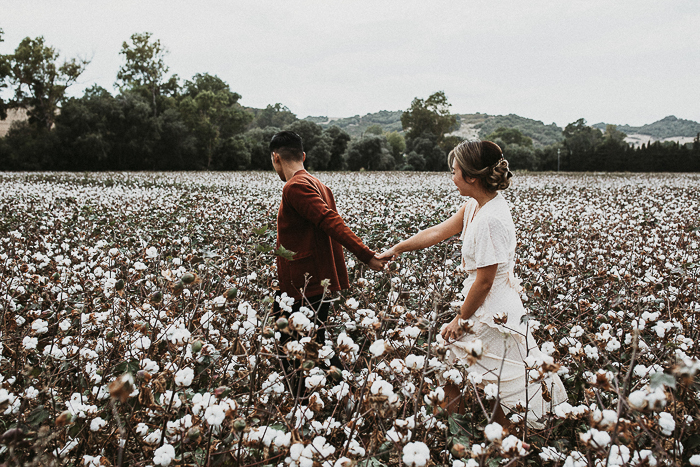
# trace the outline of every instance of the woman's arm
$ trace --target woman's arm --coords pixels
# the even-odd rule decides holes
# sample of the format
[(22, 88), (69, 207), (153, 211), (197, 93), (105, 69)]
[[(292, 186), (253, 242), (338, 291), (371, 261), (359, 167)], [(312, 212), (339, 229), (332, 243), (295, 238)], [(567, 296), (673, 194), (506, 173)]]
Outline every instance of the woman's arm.
[(404, 252), (422, 249), (432, 246), (461, 232), (463, 224), (465, 205), (463, 205), (453, 216), (439, 224), (419, 232), (408, 239), (399, 243), (377, 256), (380, 259), (387, 258), (392, 259)]
[(458, 323), (460, 319), (465, 320), (471, 317), (483, 303), (491, 288), (497, 271), (498, 265), (494, 264), (486, 267), (477, 268), (477, 276), (468, 293), (461, 307), (460, 312), (442, 331), (442, 338), (449, 342), (458, 339), (463, 333), (462, 326)]

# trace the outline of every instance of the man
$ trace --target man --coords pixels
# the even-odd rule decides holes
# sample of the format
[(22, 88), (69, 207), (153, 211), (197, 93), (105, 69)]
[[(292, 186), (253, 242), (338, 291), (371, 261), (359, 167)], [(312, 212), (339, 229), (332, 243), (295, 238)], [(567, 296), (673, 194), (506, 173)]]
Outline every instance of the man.
[[(319, 327), (315, 339), (321, 346), (325, 344), (325, 325), (331, 302), (323, 299), (325, 291), (336, 292), (349, 287), (349, 279), (343, 253), (343, 246), (374, 270), (381, 270), (387, 260), (381, 260), (347, 227), (337, 211), (334, 197), (330, 189), (304, 169), (305, 156), (301, 137), (290, 131), (281, 131), (273, 136), (270, 145), (272, 163), (276, 172), (285, 183), (277, 219), (277, 246), (295, 252), (292, 262), (277, 256), (277, 268), (280, 294), (285, 293), (295, 301), (290, 313), (288, 305), (283, 313), (278, 302), (275, 303), (275, 313), (288, 316), (302, 306), (306, 306), (314, 310), (316, 323)], [(335, 365), (341, 364), (337, 357), (332, 360)], [(283, 334), (281, 344), (290, 338)], [(284, 367), (288, 369), (288, 363), (283, 359)]]

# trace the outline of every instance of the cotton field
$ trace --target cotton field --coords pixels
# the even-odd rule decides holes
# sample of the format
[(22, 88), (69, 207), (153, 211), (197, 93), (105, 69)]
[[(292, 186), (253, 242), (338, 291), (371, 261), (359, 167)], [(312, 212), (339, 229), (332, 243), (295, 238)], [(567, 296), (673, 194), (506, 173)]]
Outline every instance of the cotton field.
[[(556, 407), (542, 430), (530, 429), (519, 414), (510, 414), (512, 425), (505, 429), (492, 421), (490, 408), (500, 389), (493, 384), (482, 388), (477, 374), (446, 363), (446, 349), (434, 339), (441, 325), (454, 317), (453, 302), (461, 300), (460, 241), (456, 238), (421, 252), (405, 254), (383, 272), (374, 272), (346, 253), (352, 287), (336, 298), (323, 347), (307, 336), (278, 346), (279, 336), (291, 328), (311, 337), (316, 329), (305, 314), (279, 321), (270, 316), (275, 288), (275, 221), (283, 184), (274, 173), (108, 173), (102, 174), (0, 173), (0, 460), (4, 465), (273, 466), (307, 467), (481, 465), (621, 466), (700, 465), (700, 422), (698, 373), (700, 238), (700, 176), (687, 174), (516, 174), (514, 186), (503, 193), (511, 206), (519, 237), (517, 275), (522, 279), (528, 326), (533, 330), (547, 361), (526, 360), (531, 381), (555, 371), (564, 380), (569, 401)], [(394, 173), (317, 173), (332, 190), (346, 223), (376, 252), (451, 215), (463, 202), (446, 174)], [(461, 386), (467, 399), (467, 415), (448, 417), (443, 408), (446, 381)], [(298, 358), (305, 388), (295, 396), (283, 377), (279, 354)], [(334, 354), (343, 362), (343, 368), (327, 367)]]

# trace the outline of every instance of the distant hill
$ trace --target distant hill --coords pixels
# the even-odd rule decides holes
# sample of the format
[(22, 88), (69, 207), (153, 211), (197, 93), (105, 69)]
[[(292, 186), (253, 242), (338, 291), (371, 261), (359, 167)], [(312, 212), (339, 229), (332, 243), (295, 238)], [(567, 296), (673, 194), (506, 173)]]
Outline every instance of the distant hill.
[(478, 131), (478, 137), (482, 139), (500, 127), (515, 128), (519, 130), (525, 135), (532, 138), (535, 147), (540, 147), (553, 144), (562, 140), (562, 129), (554, 123), (547, 125), (541, 121), (519, 116), (514, 114), (504, 115), (468, 114), (460, 116), (463, 125), (471, 126)]
[(314, 117), (310, 115), (303, 120), (308, 120), (318, 124), (325, 128), (332, 126), (338, 126), (352, 136), (360, 137), (369, 126), (376, 125), (381, 125), (385, 132), (402, 131), (402, 126), (400, 120), (403, 111), (389, 111), (384, 110), (374, 113), (369, 113), (363, 116), (356, 115), (352, 117), (342, 118), (330, 118), (323, 116)]
[[(526, 135), (532, 138), (535, 146), (543, 146), (552, 144), (562, 139), (561, 133), (562, 129), (554, 124), (546, 125), (540, 121), (518, 116), (513, 114), (502, 116), (497, 116), (479, 113), (473, 114), (456, 114), (460, 126), (459, 129), (451, 133), (466, 139), (483, 138), (499, 127), (517, 128)], [(369, 113), (363, 116), (357, 116), (345, 118), (330, 118), (323, 116), (309, 116), (304, 119), (317, 123), (325, 128), (335, 124), (353, 136), (360, 136), (370, 125), (381, 125), (385, 132), (403, 131), (400, 118), (403, 111), (388, 111), (384, 110), (376, 113)]]
[[(646, 135), (651, 137), (655, 140), (660, 140), (677, 137), (695, 138), (700, 131), (700, 123), (691, 120), (681, 119), (671, 115), (653, 123), (644, 125), (639, 127), (635, 127), (628, 125), (617, 125), (617, 129), (629, 135)], [(607, 124), (602, 122), (591, 126), (604, 130)]]

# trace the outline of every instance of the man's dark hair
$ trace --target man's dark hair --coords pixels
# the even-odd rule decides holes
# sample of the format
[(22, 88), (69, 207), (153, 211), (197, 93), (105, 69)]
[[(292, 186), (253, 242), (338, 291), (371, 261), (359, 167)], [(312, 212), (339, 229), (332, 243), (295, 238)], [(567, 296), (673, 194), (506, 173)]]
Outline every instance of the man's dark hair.
[(304, 155), (302, 138), (297, 134), (291, 131), (282, 131), (275, 134), (272, 138), (269, 145), (270, 153), (277, 152), (283, 159), (288, 160), (299, 161), (303, 160), (303, 153)]

